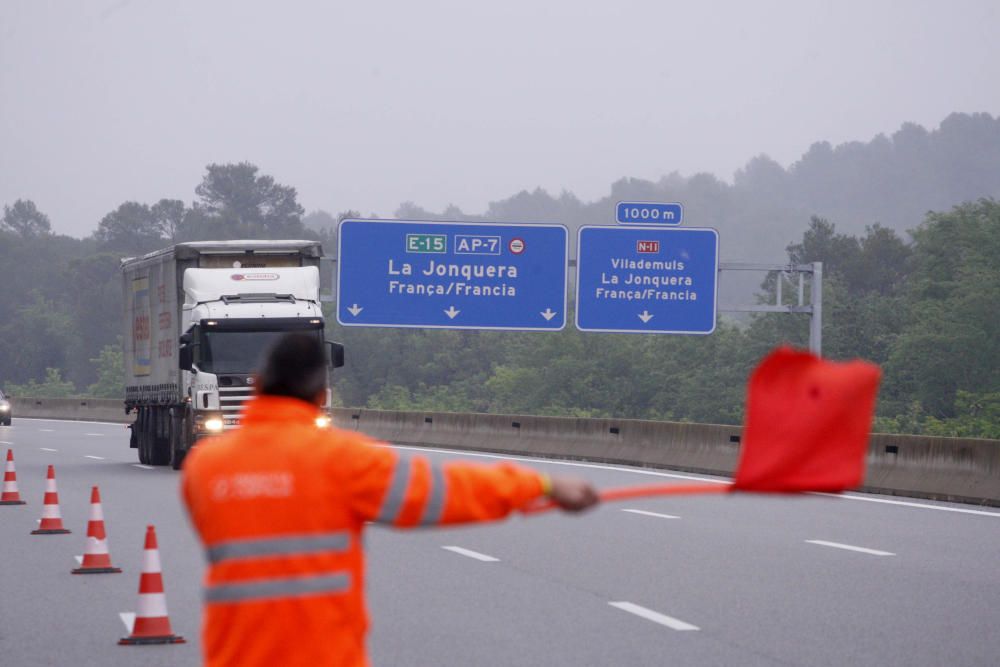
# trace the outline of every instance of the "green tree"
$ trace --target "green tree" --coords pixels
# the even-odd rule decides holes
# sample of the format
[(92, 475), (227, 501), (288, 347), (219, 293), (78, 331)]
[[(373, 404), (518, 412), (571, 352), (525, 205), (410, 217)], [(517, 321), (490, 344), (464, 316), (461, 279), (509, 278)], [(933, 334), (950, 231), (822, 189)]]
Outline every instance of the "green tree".
[(176, 240), (184, 220), (187, 210), (183, 202), (179, 200), (169, 199), (161, 199), (151, 207), (150, 214), (162, 237), (172, 242)]
[(104, 345), (97, 357), (90, 360), (94, 366), (97, 374), (97, 381), (88, 387), (88, 395), (100, 398), (120, 398), (124, 396), (124, 370), (123, 355), (121, 343), (121, 336), (116, 344)]
[(148, 205), (130, 201), (122, 204), (116, 209), (104, 216), (100, 222), (94, 237), (103, 251), (132, 256), (143, 254), (159, 248), (164, 243), (163, 225)]
[(17, 199), (12, 206), (4, 205), (4, 215), (0, 223), (0, 228), (8, 229), (23, 237), (37, 237), (51, 234), (51, 225), (48, 216), (38, 210), (33, 200), (25, 200)]
[(976, 394), (1000, 392), (1000, 278), (1000, 203), (992, 199), (962, 205), (946, 213), (932, 213), (914, 233), (913, 268), (908, 283), (906, 325), (892, 351), (887, 366), (887, 397), (899, 406), (916, 399), (931, 417), (940, 419), (957, 417), (960, 410), (957, 399), (960, 391)]
[(199, 199), (185, 217), (181, 225), (181, 234), (185, 239), (280, 238), (300, 238), (308, 233), (302, 222), (304, 210), (298, 202), (296, 188), (279, 184), (270, 175), (260, 175), (258, 167), (248, 162), (235, 164), (209, 164), (205, 175), (195, 191)]
[(29, 302), (16, 310), (13, 317), (0, 324), (0, 364), (6, 381), (22, 382), (45, 375), (47, 367), (66, 368), (74, 336), (72, 318), (54, 302), (36, 292), (29, 295)]
[(50, 367), (45, 369), (45, 379), (41, 382), (37, 382), (34, 378), (25, 384), (17, 384), (7, 383), (6, 392), (14, 396), (44, 398), (65, 398), (75, 395), (76, 391), (74, 384), (62, 378), (60, 369)]

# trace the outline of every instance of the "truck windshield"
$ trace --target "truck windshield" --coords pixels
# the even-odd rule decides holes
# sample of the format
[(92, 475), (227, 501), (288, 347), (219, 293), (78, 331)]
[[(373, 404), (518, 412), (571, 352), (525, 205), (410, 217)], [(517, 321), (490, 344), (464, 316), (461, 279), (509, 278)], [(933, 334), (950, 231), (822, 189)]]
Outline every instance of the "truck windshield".
[[(203, 371), (218, 375), (237, 374), (250, 374), (258, 371), (263, 361), (264, 356), (271, 344), (287, 332), (283, 331), (203, 331), (199, 367)], [(322, 335), (318, 330), (316, 336)]]

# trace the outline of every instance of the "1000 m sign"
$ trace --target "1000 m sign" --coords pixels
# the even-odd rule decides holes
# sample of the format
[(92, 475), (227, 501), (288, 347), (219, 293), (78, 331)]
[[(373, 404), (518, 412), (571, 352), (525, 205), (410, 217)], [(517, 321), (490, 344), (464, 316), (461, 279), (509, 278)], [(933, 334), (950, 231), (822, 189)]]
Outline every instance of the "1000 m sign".
[(683, 209), (682, 205), (677, 203), (631, 202), (618, 202), (616, 209), (616, 221), (621, 224), (681, 224)]

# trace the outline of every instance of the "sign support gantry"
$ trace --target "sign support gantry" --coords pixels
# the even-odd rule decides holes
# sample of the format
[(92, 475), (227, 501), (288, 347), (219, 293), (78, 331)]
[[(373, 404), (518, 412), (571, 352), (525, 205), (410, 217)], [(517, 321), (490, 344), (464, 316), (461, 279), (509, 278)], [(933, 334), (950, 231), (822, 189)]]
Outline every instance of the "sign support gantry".
[[(815, 262), (804, 264), (766, 264), (727, 262), (719, 262), (719, 271), (761, 271), (776, 274), (775, 304), (732, 305), (720, 306), (719, 310), (729, 312), (758, 312), (803, 313), (810, 314), (809, 350), (820, 356), (822, 352), (822, 286), (823, 262)], [(785, 304), (783, 292), (784, 276), (797, 275), (797, 304)], [(811, 275), (809, 304), (805, 304), (805, 278), (807, 274)]]

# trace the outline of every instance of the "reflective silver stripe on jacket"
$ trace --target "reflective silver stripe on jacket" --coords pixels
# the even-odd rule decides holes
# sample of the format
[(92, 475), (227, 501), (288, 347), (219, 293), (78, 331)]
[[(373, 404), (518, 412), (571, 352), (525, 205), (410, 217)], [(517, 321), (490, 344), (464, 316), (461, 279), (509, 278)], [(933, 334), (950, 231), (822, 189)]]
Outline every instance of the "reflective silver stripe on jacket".
[(333, 574), (262, 580), (228, 584), (220, 584), (208, 587), (205, 591), (205, 601), (211, 603), (246, 602), (313, 595), (330, 594), (347, 592), (351, 585), (351, 575), (346, 573)]
[(443, 516), (446, 493), (446, 480), (442, 466), (435, 464), (431, 464), (431, 481), (430, 494), (421, 519), (421, 525), (439, 524)]
[(208, 561), (214, 565), (222, 561), (257, 557), (288, 556), (303, 554), (311, 554), (330, 551), (346, 551), (350, 544), (350, 534), (346, 532), (309, 535), (295, 535), (254, 539), (242, 539), (219, 543), (206, 550)]
[[(402, 457), (397, 460), (386, 495), (375, 521), (381, 523), (393, 524), (398, 519), (403, 509), (405, 497), (411, 482), (412, 460)], [(446, 496), (446, 479), (443, 469), (439, 464), (429, 464), (431, 478), (428, 498), (419, 523), (423, 525), (440, 523), (443, 516)]]
[(383, 523), (393, 523), (400, 513), (409, 483), (411, 464), (410, 458), (400, 457), (396, 461), (389, 487), (379, 513), (375, 521)]

